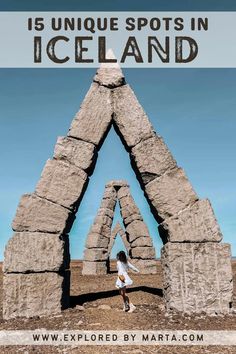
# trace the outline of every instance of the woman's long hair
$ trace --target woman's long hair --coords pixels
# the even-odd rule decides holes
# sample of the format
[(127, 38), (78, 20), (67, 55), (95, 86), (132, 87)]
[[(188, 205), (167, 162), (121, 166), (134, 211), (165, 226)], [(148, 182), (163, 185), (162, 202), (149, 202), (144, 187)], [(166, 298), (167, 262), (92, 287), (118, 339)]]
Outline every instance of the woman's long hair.
[(118, 260), (122, 262), (123, 263), (127, 263), (127, 259), (126, 255), (124, 251), (119, 251), (121, 252), (118, 252), (116, 257), (117, 259)]

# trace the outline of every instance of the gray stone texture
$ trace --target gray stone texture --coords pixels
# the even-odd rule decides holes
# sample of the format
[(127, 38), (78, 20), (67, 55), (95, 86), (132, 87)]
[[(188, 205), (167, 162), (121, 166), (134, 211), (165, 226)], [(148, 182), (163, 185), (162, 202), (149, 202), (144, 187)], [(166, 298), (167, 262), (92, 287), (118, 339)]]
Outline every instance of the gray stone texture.
[(104, 261), (106, 260), (108, 255), (107, 254), (107, 249), (98, 248), (94, 249), (90, 248), (92, 249), (85, 249), (84, 252), (84, 260), (87, 261)]
[(111, 232), (110, 240), (108, 246), (108, 255), (110, 255), (111, 251), (115, 241), (116, 237), (122, 230), (121, 226), (118, 222)]
[(125, 247), (128, 254), (129, 254), (130, 249), (131, 247), (129, 241), (128, 241), (126, 233), (120, 235)]
[(222, 239), (222, 234), (219, 226), (215, 217), (214, 212), (210, 203), (208, 199), (196, 201), (194, 204), (175, 215), (171, 217), (166, 219), (163, 223), (159, 225), (159, 230), (165, 242), (169, 241), (174, 242), (220, 242)]
[(132, 242), (138, 238), (143, 236), (150, 237), (149, 232), (147, 227), (143, 221), (135, 220), (128, 225), (126, 229), (128, 236), (129, 243), (130, 242)]
[(107, 274), (107, 266), (106, 262), (97, 262), (87, 261), (83, 261), (83, 264), (82, 275), (103, 275)]
[(90, 229), (89, 233), (95, 233), (103, 235), (105, 237), (106, 237), (110, 238), (111, 228), (105, 224), (97, 223), (96, 223), (92, 225)]
[(72, 164), (85, 171), (90, 171), (91, 167), (94, 163), (96, 159), (97, 155), (96, 149), (94, 145), (90, 143), (72, 138), (66, 137), (58, 137), (54, 152), (54, 158), (60, 160), (67, 161)]
[(60, 274), (52, 272), (46, 272), (44, 273), (18, 274), (4, 274), (3, 279), (3, 286), (4, 290), (3, 295), (3, 318), (8, 319), (18, 317), (27, 317), (27, 318), (35, 316), (50, 316), (59, 313), (64, 308), (68, 307), (69, 295), (68, 289), (70, 285), (65, 283), (69, 281), (69, 272), (67, 272)]
[(5, 249), (4, 256), (3, 271), (8, 273), (15, 272), (23, 273), (28, 272), (34, 272), (57, 271), (69, 268), (69, 253), (68, 236), (61, 236), (57, 234), (53, 234), (34, 232), (20, 232), (14, 234), (13, 237), (9, 240)]
[(94, 223), (96, 224), (100, 224), (105, 225), (109, 227), (111, 227), (113, 219), (108, 216), (104, 215), (96, 215), (95, 220), (94, 218)]
[(123, 222), (124, 220), (124, 225), (126, 226), (130, 224), (132, 222), (136, 220), (144, 221), (143, 220), (143, 219), (141, 215), (142, 214), (132, 214), (132, 215), (125, 218), (124, 218)]
[(129, 188), (129, 186), (127, 182), (128, 181), (122, 180), (113, 180), (111, 181), (105, 184), (107, 185), (105, 186), (106, 188), (113, 187), (116, 189), (120, 189), (121, 187), (124, 188), (126, 187)]
[(68, 135), (94, 144), (98, 147), (101, 143), (103, 138), (109, 128), (112, 119), (112, 115), (111, 90), (103, 86), (98, 85), (97, 83), (93, 83), (90, 88), (83, 102), (79, 111), (72, 122)]
[(114, 121), (127, 147), (131, 148), (143, 140), (155, 135), (152, 127), (150, 122), (129, 85), (124, 85), (113, 90)]
[(131, 149), (131, 158), (135, 161), (136, 168), (139, 173), (144, 184), (148, 183), (157, 177), (161, 176), (165, 172), (169, 169), (176, 167), (176, 162), (165, 144), (161, 137), (155, 136), (145, 140), (143, 140)]
[(168, 242), (162, 249), (161, 256), (161, 260), (163, 268), (164, 282), (164, 294), (166, 305), (168, 311), (176, 310), (186, 313), (198, 313), (205, 312), (208, 314), (226, 314), (230, 312), (230, 308), (232, 304), (232, 290), (233, 292), (231, 261), (230, 244), (225, 244), (213, 243), (209, 242), (205, 243), (174, 243)]
[(108, 184), (105, 188), (105, 191), (103, 195), (103, 199), (112, 199), (116, 200), (117, 194), (117, 193), (113, 185), (109, 186)]
[(100, 208), (110, 209), (110, 210), (114, 211), (116, 203), (116, 200), (112, 198), (104, 198), (101, 203)]
[(153, 245), (151, 237), (145, 236), (141, 237), (139, 237), (132, 242), (131, 245), (132, 248), (137, 247), (152, 247)]
[(70, 229), (74, 219), (74, 217), (71, 211), (61, 206), (39, 197), (34, 194), (26, 194), (22, 196), (15, 215), (12, 225), (13, 230), (18, 232), (25, 231), (52, 233), (66, 234)]
[[(112, 212), (114, 216), (114, 211), (116, 203), (117, 194), (115, 189), (114, 186), (108, 186), (106, 185), (99, 211), (102, 209), (108, 209), (112, 211)], [(107, 214), (108, 216), (108, 213)]]
[(113, 63), (110, 64), (110, 67), (107, 66), (107, 63), (103, 64), (101, 64), (101, 66), (97, 71), (95, 76), (93, 80), (99, 84), (110, 88), (118, 87), (125, 84), (125, 79), (123, 74), (120, 68), (117, 64)]
[(120, 207), (123, 208), (128, 207), (126, 206), (131, 206), (133, 207), (135, 211), (139, 212), (139, 210), (134, 201), (134, 200), (130, 194), (126, 196), (125, 196), (120, 199), (118, 199), (119, 201)]
[(133, 221), (138, 220), (144, 221), (137, 206), (136, 205), (134, 200), (130, 193), (130, 190), (128, 186), (126, 187), (121, 187), (117, 192), (117, 196), (119, 201), (121, 213), (123, 220), (125, 227)]
[(155, 251), (153, 247), (134, 247), (136, 248), (131, 248), (130, 253), (131, 258), (151, 259), (154, 259), (155, 257)]
[[(126, 218), (131, 218), (132, 218), (134, 214), (135, 215), (139, 214), (139, 210), (137, 206), (134, 204), (130, 204), (132, 203), (128, 204), (127, 204), (122, 207), (120, 207), (121, 214), (123, 219), (126, 220), (128, 219)], [(127, 220), (131, 220), (129, 219)], [(127, 222), (126, 223), (127, 225)]]
[(97, 214), (97, 216), (101, 215), (102, 216), (107, 216), (111, 218), (112, 219), (113, 219), (114, 213), (114, 211), (108, 208), (99, 208)]
[(86, 244), (86, 248), (107, 248), (110, 242), (110, 239), (108, 237), (104, 237), (103, 235), (95, 233), (89, 233), (87, 237)]
[(73, 209), (78, 203), (81, 198), (82, 193), (84, 189), (87, 178), (87, 174), (82, 170), (73, 165), (57, 160), (48, 160), (44, 168), (40, 179), (36, 187), (36, 194), (41, 197), (63, 206), (67, 208)]
[(156, 274), (157, 272), (157, 264), (155, 259), (132, 259), (131, 261), (134, 266), (138, 268), (141, 274)]
[(130, 196), (130, 191), (129, 186), (124, 186), (120, 188), (117, 192), (117, 196), (119, 200), (124, 197), (129, 196)]
[(176, 214), (180, 211), (184, 209), (188, 206), (193, 204), (198, 198), (186, 176), (184, 172), (181, 168), (176, 168), (166, 172), (166, 173), (160, 177), (158, 177), (149, 183), (145, 187), (145, 191), (149, 200), (153, 207), (160, 220), (162, 221), (168, 217), (172, 216)]

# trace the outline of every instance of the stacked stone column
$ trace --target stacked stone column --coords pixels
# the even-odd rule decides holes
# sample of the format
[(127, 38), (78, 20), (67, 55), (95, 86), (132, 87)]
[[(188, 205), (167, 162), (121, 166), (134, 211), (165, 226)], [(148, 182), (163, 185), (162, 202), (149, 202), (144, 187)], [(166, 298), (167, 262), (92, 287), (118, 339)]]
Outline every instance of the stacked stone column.
[(53, 159), (47, 161), (34, 193), (22, 195), (12, 226), (15, 233), (8, 243), (5, 250), (3, 286), (4, 290), (3, 299), (3, 315), (5, 319), (21, 316), (27, 317), (48, 315), (56, 313), (69, 306), (70, 275), (69, 266), (70, 259), (68, 234), (72, 225), (81, 200), (88, 182), (88, 177), (92, 172), (96, 161), (97, 153), (103, 138), (111, 123), (112, 113), (110, 94), (110, 90), (93, 83), (84, 100), (80, 110), (73, 121), (71, 129), (66, 137), (59, 137), (56, 144)]
[[(129, 185), (124, 181), (112, 181), (106, 184), (106, 185), (100, 208), (87, 237), (86, 246), (84, 253), (83, 269), (82, 272), (85, 275), (100, 274), (106, 274), (108, 270), (110, 253), (117, 233), (120, 232), (129, 254), (132, 261), (139, 269), (141, 273), (156, 273), (156, 269), (155, 250), (148, 229), (144, 222), (140, 212), (131, 195)], [(125, 228), (125, 232), (118, 223), (112, 233), (111, 229), (116, 201), (119, 201), (121, 214)]]
[(209, 200), (205, 199), (200, 200), (189, 182), (183, 169), (179, 167), (161, 138), (154, 131), (146, 115), (129, 86), (126, 85), (113, 90), (114, 121), (117, 129), (127, 149), (130, 153), (131, 161), (149, 203), (152, 212), (159, 224), (159, 229), (164, 245), (161, 255), (164, 275), (164, 294), (167, 310), (177, 310), (182, 312), (195, 313), (203, 312), (212, 313), (228, 313), (232, 305), (232, 277), (230, 245), (220, 243), (222, 235)]
[(119, 202), (121, 214), (127, 235), (127, 238), (130, 245), (130, 249), (129, 254), (132, 261), (134, 265), (138, 267), (141, 273), (153, 274), (156, 273), (156, 261), (155, 250), (147, 227), (143, 220), (139, 209), (135, 203), (133, 198), (130, 192), (129, 186), (122, 186), (117, 192), (117, 197)]
[(115, 240), (118, 234), (119, 234), (125, 247), (127, 255), (128, 254), (129, 254), (130, 249), (130, 245), (127, 238), (127, 235), (123, 228), (120, 224), (121, 223), (117, 222), (116, 226), (112, 229), (110, 241), (108, 246), (108, 250), (107, 267), (107, 272), (109, 273), (111, 268), (110, 265), (111, 254), (112, 248), (115, 242)]
[(108, 248), (110, 242), (111, 234), (111, 230), (116, 202), (116, 189), (112, 186), (106, 186), (102, 201), (96, 217), (87, 237), (86, 243), (86, 247), (84, 252), (84, 256), (82, 273), (83, 275), (100, 274), (107, 274), (107, 270)]

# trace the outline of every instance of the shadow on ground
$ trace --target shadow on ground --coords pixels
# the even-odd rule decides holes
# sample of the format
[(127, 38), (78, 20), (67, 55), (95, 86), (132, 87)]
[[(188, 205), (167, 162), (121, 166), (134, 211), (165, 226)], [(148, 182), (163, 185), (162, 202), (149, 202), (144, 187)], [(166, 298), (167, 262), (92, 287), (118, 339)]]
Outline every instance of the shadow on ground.
[[(110, 290), (108, 291), (92, 292), (79, 295), (75, 296), (70, 296), (70, 307), (72, 308), (76, 306), (77, 305), (82, 305), (85, 303), (95, 301), (100, 299), (104, 299), (112, 297), (119, 295), (119, 291), (117, 290)], [(141, 291), (155, 295), (161, 297), (163, 297), (163, 293), (162, 289), (158, 288), (154, 288), (146, 286), (139, 286), (137, 287), (129, 288), (127, 292), (130, 293), (134, 292)]]

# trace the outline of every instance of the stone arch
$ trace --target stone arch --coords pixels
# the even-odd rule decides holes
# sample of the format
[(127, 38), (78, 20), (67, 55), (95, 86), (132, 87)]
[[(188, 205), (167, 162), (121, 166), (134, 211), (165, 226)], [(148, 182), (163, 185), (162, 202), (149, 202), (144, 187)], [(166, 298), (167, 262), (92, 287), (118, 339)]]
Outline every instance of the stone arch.
[(128, 256), (131, 248), (127, 236), (127, 234), (119, 222), (118, 221), (111, 233), (111, 238), (108, 247), (107, 269), (107, 272), (110, 273), (111, 269), (111, 253), (117, 236), (119, 235), (122, 241), (126, 251), (126, 253)]
[[(139, 269), (141, 273), (150, 274), (156, 273), (156, 263), (155, 250), (147, 227), (143, 220), (140, 211), (131, 195), (130, 188), (126, 181), (119, 180), (117, 181), (112, 181), (106, 184), (104, 193), (100, 207), (96, 216), (94, 222), (89, 231), (86, 242), (86, 247), (84, 252), (83, 269), (82, 274), (86, 275), (97, 274), (105, 274), (108, 272), (109, 258), (112, 247), (118, 231), (123, 238), (123, 242), (129, 250), (128, 254), (132, 261)], [(114, 214), (115, 206), (119, 201), (121, 215), (125, 229), (125, 231), (118, 222), (112, 232), (112, 226)]]
[(119, 234), (122, 240), (127, 253), (128, 255), (131, 248), (130, 244), (128, 240), (127, 235), (125, 231), (119, 222), (117, 222), (117, 223), (113, 230), (112, 229), (111, 238), (108, 247), (108, 255), (110, 255), (116, 238), (118, 234)]
[(118, 66), (107, 67), (103, 65), (97, 72), (79, 111), (72, 122), (68, 135), (58, 139), (55, 149), (53, 159), (47, 161), (34, 193), (23, 195), (19, 203), (12, 226), (15, 233), (6, 246), (3, 268), (4, 272), (3, 283), (3, 315), (5, 319), (21, 316), (47, 315), (59, 312), (68, 305), (69, 295), (69, 277), (67, 244), (68, 236), (85, 189), (95, 164), (97, 153), (112, 123), (130, 155), (132, 165), (153, 213), (159, 224), (159, 228), (164, 244), (162, 251), (162, 261), (164, 272), (164, 295), (167, 310), (177, 310), (190, 313), (203, 311), (221, 313), (228, 313), (232, 303), (232, 278), (230, 244), (220, 244), (222, 235), (209, 201), (199, 199), (186, 176), (184, 170), (178, 166), (161, 137), (156, 134), (149, 120), (130, 87), (125, 81), (123, 74)]

